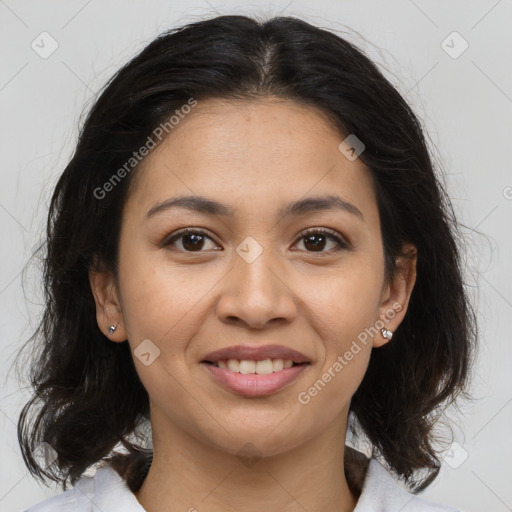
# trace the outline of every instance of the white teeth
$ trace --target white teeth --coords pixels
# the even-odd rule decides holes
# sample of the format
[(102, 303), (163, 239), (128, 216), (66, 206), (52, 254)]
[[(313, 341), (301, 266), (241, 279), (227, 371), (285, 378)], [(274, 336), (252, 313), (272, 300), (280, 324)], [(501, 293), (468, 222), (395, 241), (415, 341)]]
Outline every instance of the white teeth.
[(234, 359), (229, 359), (227, 362), (227, 366), (229, 370), (235, 372), (239, 372), (239, 361)]
[(230, 359), (228, 360), (219, 360), (216, 364), (219, 368), (228, 369), (233, 372), (237, 372), (243, 374), (257, 374), (264, 375), (283, 370), (283, 368), (289, 368), (293, 366), (293, 360), (273, 359), (267, 359), (258, 361)]
[[(284, 363), (283, 359), (277, 359), (273, 360), (273, 370), (274, 372), (281, 371), (284, 367)], [(293, 366), (293, 361), (292, 364)]]
[(269, 374), (273, 372), (273, 364), (271, 359), (267, 359), (265, 360), (257, 361), (256, 365), (255, 366), (255, 372), (258, 374)]
[(256, 362), (254, 361), (245, 360), (241, 360), (239, 364), (239, 372), (243, 374), (248, 374), (255, 373), (256, 369)]

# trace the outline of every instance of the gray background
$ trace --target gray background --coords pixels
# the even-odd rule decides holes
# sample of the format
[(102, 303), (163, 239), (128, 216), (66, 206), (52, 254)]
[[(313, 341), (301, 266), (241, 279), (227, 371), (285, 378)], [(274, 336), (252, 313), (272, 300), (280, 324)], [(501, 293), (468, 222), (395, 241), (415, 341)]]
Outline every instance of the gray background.
[[(1, 345), (0, 374), (0, 510), (18, 511), (62, 490), (40, 486), (28, 475), (22, 463), (16, 436), (16, 417), (29, 395), (10, 369), (21, 343), (30, 335), (42, 307), (37, 268), (28, 273), (25, 299), (21, 283), (21, 269), (42, 235), (51, 189), (73, 150), (80, 114), (84, 106), (90, 106), (99, 88), (125, 62), (162, 30), (217, 14), (294, 15), (334, 31), (356, 30), (348, 37), (385, 68), (385, 73), (411, 104), (428, 129), (435, 157), (445, 169), (447, 186), (467, 236), (466, 279), (478, 309), (481, 332), (481, 342), (472, 391), (478, 400), (445, 410), (444, 418), (454, 422), (454, 444), (447, 450), (440, 475), (422, 496), (469, 511), (512, 511), (511, 458), (512, 390), (510, 321), (512, 309), (512, 175), (510, 163), (512, 95), (512, 38), (511, 33), (512, 5), (511, 1), (334, 1), (250, 2), (195, 2), (185, 6), (175, 1), (70, 0), (65, 2), (0, 0), (0, 110), (1, 157), (0, 174), (0, 341)], [(30, 47), (33, 40), (42, 47), (41, 32), (47, 31), (59, 46), (46, 60)], [(469, 48), (458, 56), (466, 40)], [(45, 39), (44, 48), (48, 50), (52, 41)]]

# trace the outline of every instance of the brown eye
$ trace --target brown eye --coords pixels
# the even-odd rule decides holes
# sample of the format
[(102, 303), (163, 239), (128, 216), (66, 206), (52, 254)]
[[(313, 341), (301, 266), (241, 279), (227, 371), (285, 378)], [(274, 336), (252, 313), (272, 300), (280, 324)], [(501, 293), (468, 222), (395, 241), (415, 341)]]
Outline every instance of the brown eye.
[(166, 247), (174, 245), (176, 241), (181, 240), (181, 247), (178, 247), (179, 250), (183, 250), (186, 252), (201, 252), (204, 247), (207, 240), (214, 241), (207, 235), (203, 231), (197, 230), (186, 229), (175, 234), (170, 238), (165, 241), (162, 245)]
[[(338, 236), (336, 232), (329, 230), (316, 228), (309, 231), (302, 235), (301, 239), (307, 252), (328, 253), (336, 252), (342, 249), (348, 249), (349, 247), (348, 243)], [(328, 244), (329, 239), (334, 245), (326, 251), (324, 250)]]

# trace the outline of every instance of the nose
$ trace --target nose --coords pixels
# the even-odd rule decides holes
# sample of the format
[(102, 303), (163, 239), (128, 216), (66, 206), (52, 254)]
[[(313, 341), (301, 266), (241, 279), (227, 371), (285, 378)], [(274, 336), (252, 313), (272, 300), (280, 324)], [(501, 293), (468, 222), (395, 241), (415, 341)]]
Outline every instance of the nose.
[(275, 258), (270, 252), (265, 250), (256, 260), (249, 263), (235, 253), (233, 267), (223, 280), (223, 289), (217, 304), (217, 316), (225, 323), (236, 324), (251, 328), (261, 329), (272, 323), (290, 323), (297, 315), (297, 301), (294, 293), (291, 284), (286, 282), (286, 274), (276, 264)]

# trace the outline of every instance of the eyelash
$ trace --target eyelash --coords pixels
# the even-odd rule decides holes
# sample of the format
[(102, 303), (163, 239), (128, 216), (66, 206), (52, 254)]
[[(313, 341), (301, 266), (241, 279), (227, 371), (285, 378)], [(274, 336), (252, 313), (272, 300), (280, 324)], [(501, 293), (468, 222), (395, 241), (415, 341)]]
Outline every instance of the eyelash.
[[(334, 230), (327, 228), (310, 228), (301, 234), (298, 240), (299, 241), (311, 234), (324, 234), (326, 235), (337, 244), (337, 247), (328, 251), (321, 251), (317, 253), (314, 251), (305, 251), (315, 256), (336, 253), (342, 250), (349, 250), (351, 245)], [(167, 247), (180, 238), (186, 235), (195, 234), (202, 235), (213, 240), (207, 233), (199, 229), (186, 228), (179, 231), (170, 238), (165, 239), (161, 246)], [(183, 251), (189, 253), (197, 253), (204, 252), (206, 251)]]

